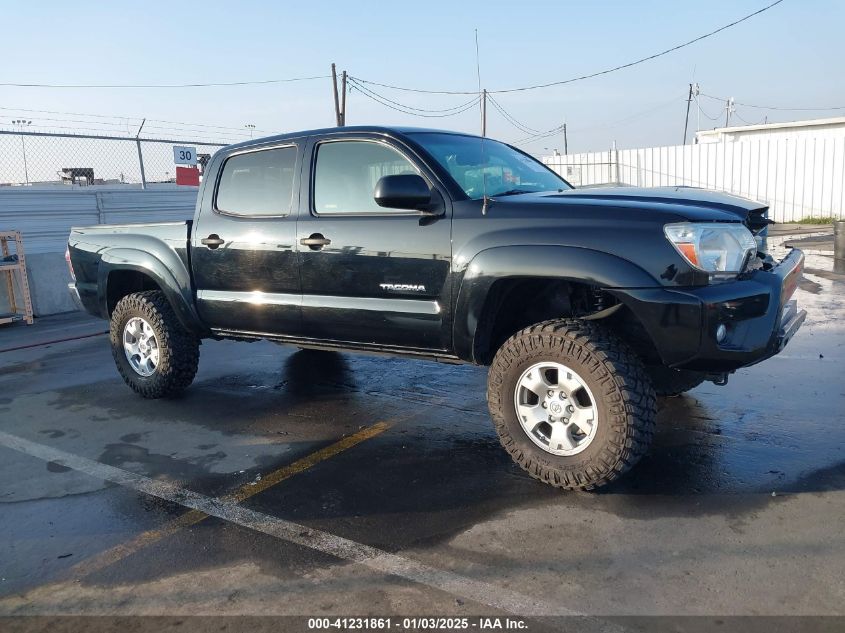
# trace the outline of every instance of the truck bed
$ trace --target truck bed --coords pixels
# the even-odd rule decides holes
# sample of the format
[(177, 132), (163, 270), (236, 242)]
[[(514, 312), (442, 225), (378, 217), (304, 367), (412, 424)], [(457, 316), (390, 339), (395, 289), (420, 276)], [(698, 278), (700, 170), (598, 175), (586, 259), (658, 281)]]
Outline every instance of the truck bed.
[(137, 270), (167, 276), (165, 290), (190, 295), (191, 291), (190, 274), (190, 240), (192, 221), (72, 227), (68, 244), (68, 258), (76, 278), (75, 286), (83, 307), (90, 313), (108, 318), (108, 307), (107, 283), (110, 269), (128, 262)]

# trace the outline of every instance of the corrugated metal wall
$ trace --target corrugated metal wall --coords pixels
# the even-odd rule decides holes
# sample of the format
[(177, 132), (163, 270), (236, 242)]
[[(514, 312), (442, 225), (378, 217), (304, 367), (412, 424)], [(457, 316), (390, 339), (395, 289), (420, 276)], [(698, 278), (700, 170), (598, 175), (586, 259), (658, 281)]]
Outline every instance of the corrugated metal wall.
[(44, 188), (9, 187), (0, 189), (0, 229), (22, 231), (26, 253), (64, 252), (71, 227), (106, 223), (110, 224), (181, 220), (187, 220), (193, 217), (198, 188), (190, 187), (151, 189), (105, 188), (92, 187)]
[(718, 190), (766, 202), (770, 207), (769, 217), (779, 222), (824, 217), (845, 218), (845, 136), (840, 138), (760, 139), (750, 141), (619, 150), (543, 157), (544, 162), (576, 186), (615, 184), (649, 187), (662, 186), (689, 186)]

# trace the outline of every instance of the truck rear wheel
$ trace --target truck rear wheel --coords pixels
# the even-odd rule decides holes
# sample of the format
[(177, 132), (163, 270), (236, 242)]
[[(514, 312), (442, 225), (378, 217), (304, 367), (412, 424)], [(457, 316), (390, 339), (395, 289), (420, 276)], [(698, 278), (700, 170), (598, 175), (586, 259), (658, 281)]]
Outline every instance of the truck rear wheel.
[(488, 405), (499, 439), (516, 463), (533, 477), (553, 486), (565, 489), (589, 490), (607, 484), (628, 470), (645, 454), (652, 440), (656, 413), (655, 394), (639, 357), (618, 339), (599, 325), (577, 320), (556, 320), (536, 324), (517, 333), (504, 343), (495, 356), (488, 375)]
[(143, 291), (124, 296), (117, 304), (111, 316), (110, 337), (112, 352), (119, 372), (128, 386), (144, 398), (159, 398), (177, 395), (190, 385), (197, 371), (199, 356), (199, 339), (182, 327), (169, 303), (161, 291)]
[(657, 396), (677, 396), (698, 386), (706, 380), (705, 374), (698, 372), (686, 370), (678, 370), (668, 367), (651, 365), (646, 367), (646, 372), (650, 378)]

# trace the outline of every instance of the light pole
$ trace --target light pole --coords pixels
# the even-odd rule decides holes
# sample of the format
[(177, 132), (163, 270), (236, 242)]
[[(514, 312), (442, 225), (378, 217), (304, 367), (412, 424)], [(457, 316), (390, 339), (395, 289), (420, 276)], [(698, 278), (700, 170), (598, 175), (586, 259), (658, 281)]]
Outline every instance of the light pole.
[[(21, 133), (21, 139), (23, 159), (25, 175), (25, 184), (29, 186), (28, 171), (25, 142), (25, 135)], [(23, 132), (32, 122), (31, 120), (17, 119), (12, 121), (13, 126), (17, 128), (19, 132)]]
[(254, 132), (256, 126), (253, 124), (249, 123), (244, 125), (244, 127), (249, 130), (251, 140), (253, 137), (253, 130)]

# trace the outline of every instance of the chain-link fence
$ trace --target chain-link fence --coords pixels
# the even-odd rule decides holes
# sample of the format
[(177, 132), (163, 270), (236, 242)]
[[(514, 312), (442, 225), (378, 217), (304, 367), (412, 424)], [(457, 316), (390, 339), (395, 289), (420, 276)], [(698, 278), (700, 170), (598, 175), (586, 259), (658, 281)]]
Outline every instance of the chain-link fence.
[(99, 184), (144, 186), (176, 182), (176, 168), (173, 146), (195, 148), (198, 166), (201, 172), (211, 155), (226, 144), (206, 141), (148, 139), (128, 137), (31, 132), (0, 131), (0, 186), (94, 185)]

